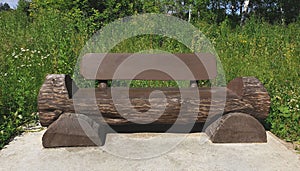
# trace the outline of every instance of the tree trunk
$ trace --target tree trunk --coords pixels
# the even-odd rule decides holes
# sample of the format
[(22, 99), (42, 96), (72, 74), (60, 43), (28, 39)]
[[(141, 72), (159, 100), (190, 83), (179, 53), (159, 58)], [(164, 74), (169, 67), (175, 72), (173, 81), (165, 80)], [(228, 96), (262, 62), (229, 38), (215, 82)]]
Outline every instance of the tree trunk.
[(191, 15), (192, 9), (192, 5), (190, 3), (188, 11), (188, 22), (192, 21), (191, 20)]
[(243, 6), (242, 12), (241, 15), (242, 15), (241, 20), (241, 25), (243, 25), (246, 19), (246, 15), (248, 12), (248, 8), (250, 1), (251, 0), (245, 0)]

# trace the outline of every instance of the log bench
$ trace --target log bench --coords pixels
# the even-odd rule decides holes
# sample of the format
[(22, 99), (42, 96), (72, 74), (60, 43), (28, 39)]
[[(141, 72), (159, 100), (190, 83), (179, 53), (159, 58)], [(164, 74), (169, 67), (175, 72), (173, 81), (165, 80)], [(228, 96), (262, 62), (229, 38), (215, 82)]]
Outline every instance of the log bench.
[[(213, 80), (217, 75), (216, 59), (213, 55), (205, 53), (194, 54), (135, 54), (138, 58), (164, 68), (176, 74), (176, 80), (190, 80), (190, 87), (182, 88), (171, 87), (145, 88), (108, 87), (108, 80), (132, 80), (132, 68), (136, 67), (133, 63), (124, 66), (126, 72), (115, 75), (116, 68), (133, 54), (109, 53), (111, 54), (87, 54), (81, 59), (80, 68), (80, 73), (85, 79), (98, 80), (99, 84), (97, 88), (78, 88), (70, 76), (62, 74), (53, 74), (47, 75), (38, 95), (38, 106), (39, 120), (42, 126), (48, 127), (42, 138), (43, 146), (48, 147), (81, 146), (87, 146), (104, 145), (106, 134), (113, 131), (122, 132), (138, 132), (143, 131), (166, 132), (175, 122), (177, 126), (172, 132), (181, 132), (204, 131), (214, 143), (235, 143), (266, 142), (266, 133), (262, 124), (268, 115), (270, 106), (270, 96), (260, 81), (253, 77), (240, 77), (230, 81), (227, 87), (198, 87), (198, 80)], [(135, 76), (133, 80), (174, 80), (169, 74), (155, 70), (147, 70)], [(164, 61), (172, 55), (174, 55), (188, 66), (194, 76), (182, 74), (176, 63)], [(186, 130), (180, 128), (187, 128), (187, 125), (193, 125)], [(195, 89), (199, 98), (195, 98)]]

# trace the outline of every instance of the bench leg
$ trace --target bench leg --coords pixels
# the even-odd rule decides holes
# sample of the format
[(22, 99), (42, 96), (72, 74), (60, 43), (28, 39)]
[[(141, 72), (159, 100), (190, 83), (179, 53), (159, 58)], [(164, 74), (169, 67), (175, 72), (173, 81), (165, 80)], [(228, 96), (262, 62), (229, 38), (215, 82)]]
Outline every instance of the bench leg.
[(259, 142), (260, 143), (267, 142), (267, 140), (266, 133), (264, 128), (259, 121), (252, 116), (247, 114), (241, 113), (231, 113), (224, 115), (213, 122), (205, 129), (206, 134), (208, 135), (213, 143), (255, 143)]
[(64, 113), (54, 122), (49, 126), (47, 130), (44, 134), (42, 140), (43, 146), (47, 148), (52, 147), (65, 147), (86, 146), (100, 146), (104, 145), (106, 137), (106, 133), (105, 128), (102, 124), (95, 122), (87, 116), (81, 114), (69, 113)]

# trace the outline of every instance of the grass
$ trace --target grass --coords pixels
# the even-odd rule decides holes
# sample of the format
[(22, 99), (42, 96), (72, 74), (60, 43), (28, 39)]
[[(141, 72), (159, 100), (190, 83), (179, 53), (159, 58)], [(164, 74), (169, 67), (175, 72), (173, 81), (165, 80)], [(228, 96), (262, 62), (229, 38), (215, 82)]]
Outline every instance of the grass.
[[(37, 123), (37, 104), (36, 100), (39, 89), (47, 74), (56, 73), (73, 74), (73, 68), (81, 49), (93, 31), (89, 23), (78, 15), (62, 14), (56, 11), (44, 11), (44, 15), (30, 17), (18, 11), (0, 12), (0, 139), (0, 149), (15, 135), (22, 132), (24, 126)], [(272, 102), (271, 111), (267, 120), (273, 133), (287, 141), (300, 142), (300, 94), (298, 90), (300, 83), (299, 77), (300, 55), (300, 33), (299, 29), (300, 23), (293, 23), (287, 26), (277, 25), (271, 25), (255, 19), (251, 19), (242, 27), (232, 28), (230, 23), (226, 20), (220, 25), (212, 25), (202, 22), (193, 23), (211, 40), (221, 60), (226, 76), (227, 82), (238, 76), (255, 76), (264, 84), (270, 94)], [(186, 47), (174, 40), (157, 36), (146, 35), (129, 39), (121, 43), (112, 50), (112, 52), (133, 52), (151, 49), (159, 49), (171, 52), (189, 52)], [(131, 86), (157, 86), (166, 85), (173, 86), (173, 83), (143, 82), (136, 82)]]

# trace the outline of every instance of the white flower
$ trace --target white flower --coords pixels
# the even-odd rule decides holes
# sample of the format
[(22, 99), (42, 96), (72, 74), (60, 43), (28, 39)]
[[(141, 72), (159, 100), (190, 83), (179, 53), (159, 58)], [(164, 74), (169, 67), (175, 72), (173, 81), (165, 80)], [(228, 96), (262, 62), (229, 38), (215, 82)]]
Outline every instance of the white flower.
[(21, 51), (23, 52), (27, 51), (25, 49), (21, 48)]

